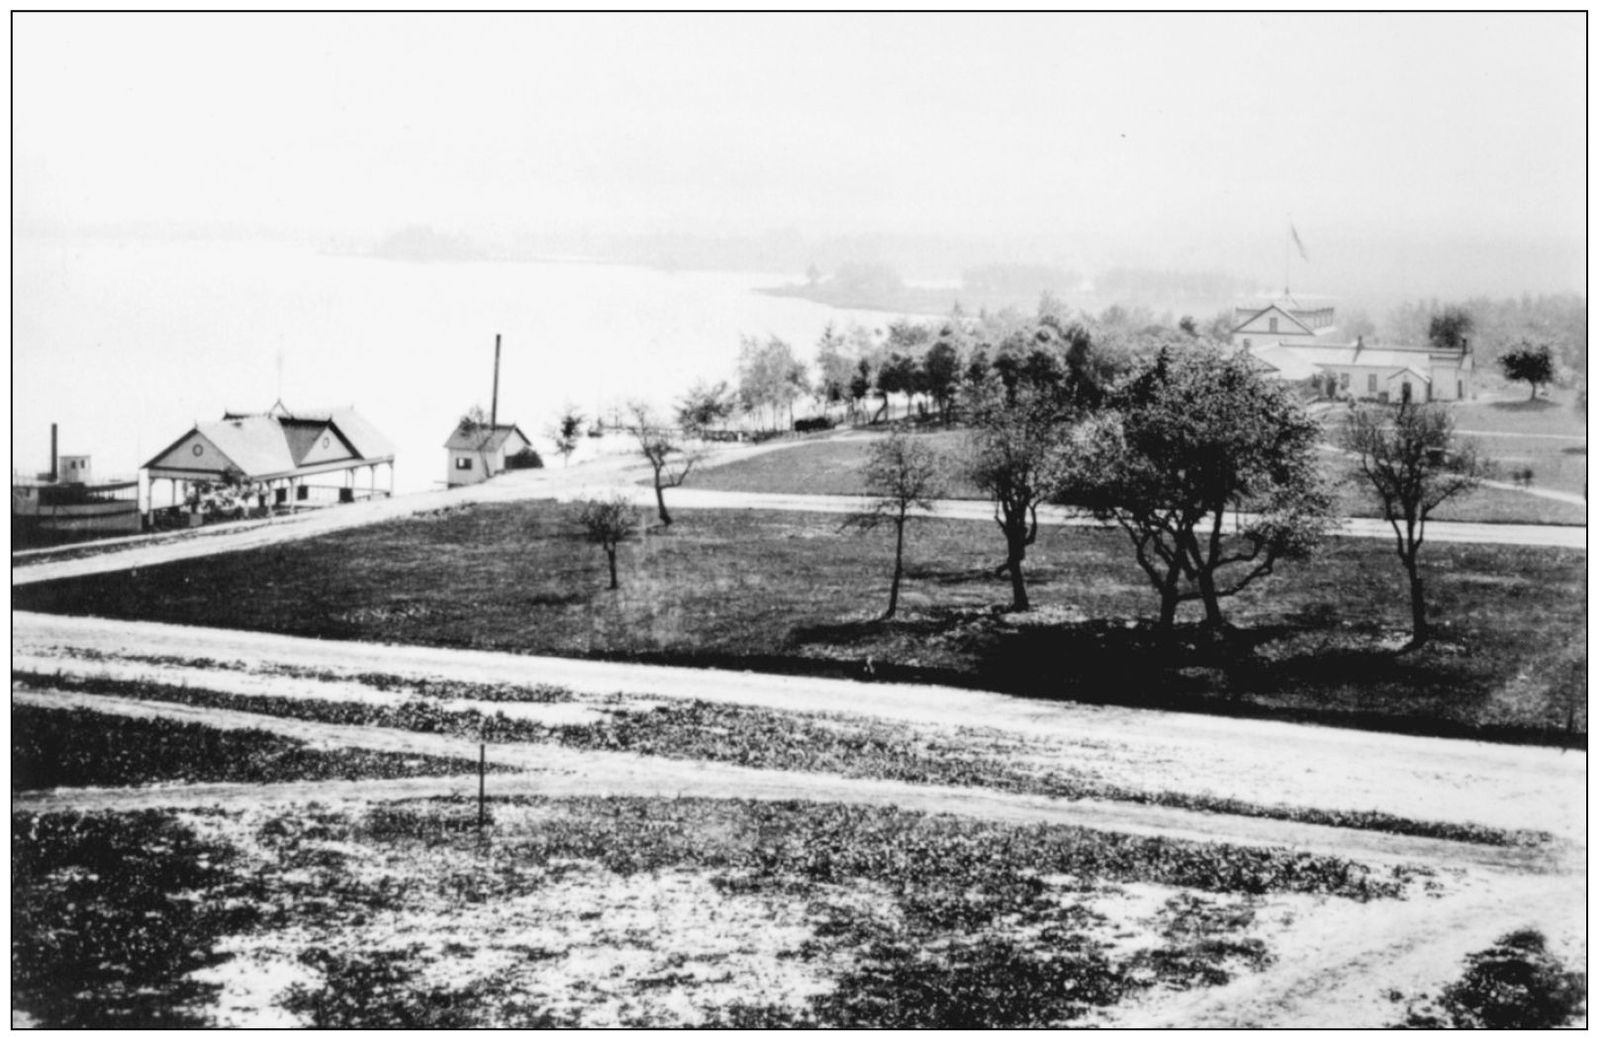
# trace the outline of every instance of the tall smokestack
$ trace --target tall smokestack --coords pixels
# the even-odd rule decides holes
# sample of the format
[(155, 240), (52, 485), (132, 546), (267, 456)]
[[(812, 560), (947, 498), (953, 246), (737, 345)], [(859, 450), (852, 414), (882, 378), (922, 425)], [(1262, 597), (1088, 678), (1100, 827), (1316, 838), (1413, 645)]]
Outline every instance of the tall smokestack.
[(58, 428), (56, 423), (51, 423), (51, 444), (49, 478), (52, 483), (56, 482), (58, 478)]
[(491, 424), (494, 431), (497, 423), (497, 416), (500, 364), (500, 332), (495, 336), (495, 348), (494, 371), (493, 390), (491, 414)]

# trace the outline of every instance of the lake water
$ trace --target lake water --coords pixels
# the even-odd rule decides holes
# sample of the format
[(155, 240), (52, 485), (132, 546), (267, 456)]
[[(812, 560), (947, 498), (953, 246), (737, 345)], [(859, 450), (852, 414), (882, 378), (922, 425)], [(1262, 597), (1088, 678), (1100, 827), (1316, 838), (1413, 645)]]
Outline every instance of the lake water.
[(785, 279), (767, 274), (680, 272), (580, 263), (507, 263), (415, 264), (318, 254), (310, 248), (259, 245), (74, 243), (20, 239), (13, 245), (13, 469), (29, 474), (48, 467), (50, 422), (59, 423), (61, 452), (91, 454), (96, 477), (130, 474), (199, 421), (216, 420), (225, 410), (261, 412), (281, 397), (290, 409), (353, 405), (397, 444), (397, 491), (425, 489), (445, 479), (445, 442), (457, 419), (471, 404), (490, 405), (494, 334), (503, 334), (499, 420), (518, 422), (547, 458), (552, 452), (548, 429), (567, 402), (592, 415), (634, 397), (667, 406), (699, 378), (733, 380), (741, 335), (779, 335), (812, 363), (816, 341), (828, 321), (882, 327), (896, 315), (846, 311), (750, 291)]

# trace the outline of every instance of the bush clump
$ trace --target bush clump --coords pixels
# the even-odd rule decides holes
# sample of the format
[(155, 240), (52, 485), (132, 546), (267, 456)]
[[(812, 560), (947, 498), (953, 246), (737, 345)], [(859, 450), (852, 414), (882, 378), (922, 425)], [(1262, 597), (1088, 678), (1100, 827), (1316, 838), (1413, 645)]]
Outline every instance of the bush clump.
[(1421, 1000), (1410, 1009), (1404, 1028), (1466, 1029), (1476, 1028), (1531, 1029), (1562, 1027), (1582, 1011), (1586, 995), (1586, 979), (1584, 973), (1566, 970), (1537, 931), (1526, 929), (1503, 936), (1493, 947), (1468, 956), (1466, 972), (1434, 1000)]

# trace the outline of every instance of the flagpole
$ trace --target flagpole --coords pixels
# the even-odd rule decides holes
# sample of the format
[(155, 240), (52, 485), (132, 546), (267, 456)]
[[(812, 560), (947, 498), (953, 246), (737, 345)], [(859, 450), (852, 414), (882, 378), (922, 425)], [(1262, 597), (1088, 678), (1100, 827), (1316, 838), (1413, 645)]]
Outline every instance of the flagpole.
[[(1285, 299), (1290, 297), (1289, 279), (1290, 269), (1290, 258), (1289, 254), (1290, 236), (1284, 236), (1285, 267), (1284, 290)], [(1292, 212), (1285, 215), (1291, 228), (1292, 228)]]

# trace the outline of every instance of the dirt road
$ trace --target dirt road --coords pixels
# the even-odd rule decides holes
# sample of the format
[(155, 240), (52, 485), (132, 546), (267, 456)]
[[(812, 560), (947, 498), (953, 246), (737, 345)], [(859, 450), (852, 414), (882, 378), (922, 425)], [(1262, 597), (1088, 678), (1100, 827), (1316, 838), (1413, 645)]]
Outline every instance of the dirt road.
[(781, 710), (845, 714), (947, 728), (980, 726), (1030, 738), (1034, 764), (1073, 769), (1119, 786), (1160, 791), (1185, 791), (1269, 804), (1294, 804), (1339, 810), (1377, 810), (1415, 818), (1545, 830), (1575, 842), (1584, 840), (1586, 754), (1579, 752), (1389, 734), (1285, 723), (1032, 700), (960, 689), (513, 655), (482, 651), (331, 641), (153, 623), (15, 613), (13, 617), (13, 670), (129, 676), (260, 695), (262, 682), (291, 682), (272, 675), (230, 677), (228, 672), (148, 662), (148, 656), (226, 661), (255, 670), (289, 666), (324, 670), (338, 677), (381, 671), (401, 676), (490, 683), (559, 685), (586, 698), (617, 693), (750, 705)]
[[(1142, 804), (1092, 800), (1072, 801), (969, 787), (962, 788), (743, 767), (728, 764), (529, 744), (491, 744), (486, 747), (487, 762), (520, 769), (519, 774), (492, 774), (487, 783), (492, 796), (666, 796), (859, 803), (1023, 824), (1074, 825), (1139, 835), (1291, 848), (1317, 854), (1445, 867), (1475, 866), (1528, 873), (1571, 868), (1571, 848), (1496, 847)], [(365, 801), (474, 794), (475, 776), (272, 784), (212, 783), (121, 789), (67, 789), (13, 796), (13, 809), (49, 811), (261, 804), (356, 799)], [(344, 748), (476, 760), (479, 743), (431, 733), (308, 722), (220, 709), (55, 690), (15, 690), (13, 704), (59, 709), (84, 708), (115, 715), (202, 723), (219, 728), (265, 730), (325, 749)]]

